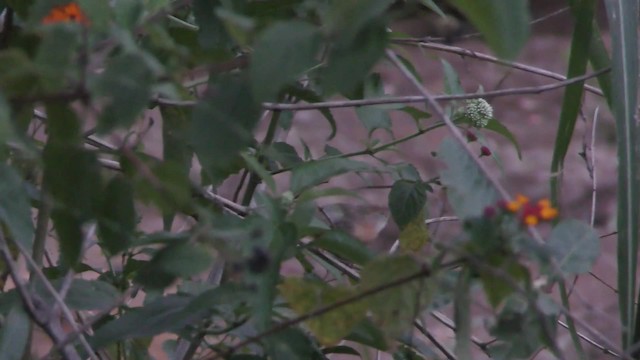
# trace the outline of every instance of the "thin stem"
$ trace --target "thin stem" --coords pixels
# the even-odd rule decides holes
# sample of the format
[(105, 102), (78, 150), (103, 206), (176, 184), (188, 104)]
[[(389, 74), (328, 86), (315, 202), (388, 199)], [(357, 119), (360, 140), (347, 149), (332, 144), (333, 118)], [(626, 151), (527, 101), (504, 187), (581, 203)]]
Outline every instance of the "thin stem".
[[(250, 204), (257, 187), (261, 183), (261, 179), (259, 175), (255, 173), (251, 173), (241, 204), (244, 206), (248, 206)], [(266, 134), (261, 147), (263, 149), (268, 146), (272, 143), (276, 133), (277, 128), (278, 128), (281, 111), (273, 111), (270, 123)], [(258, 158), (259, 163), (263, 163), (265, 159), (261, 154)]]
[[(566, 77), (558, 73), (553, 72), (540, 68), (520, 63), (503, 60), (487, 54), (482, 53), (459, 47), (452, 46), (423, 41), (422, 39), (408, 38), (403, 39), (394, 39), (391, 41), (399, 44), (412, 45), (433, 50), (451, 53), (484, 61), (508, 67), (526, 72), (557, 80), (563, 81), (567, 79)], [(599, 96), (604, 96), (603, 92), (595, 86), (585, 85), (585, 90)]]

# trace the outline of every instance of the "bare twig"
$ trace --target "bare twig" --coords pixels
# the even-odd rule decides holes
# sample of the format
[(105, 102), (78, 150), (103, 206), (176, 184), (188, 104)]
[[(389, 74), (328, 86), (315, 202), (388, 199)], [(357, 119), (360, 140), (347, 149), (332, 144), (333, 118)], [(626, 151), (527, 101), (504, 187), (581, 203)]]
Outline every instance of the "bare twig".
[[(430, 42), (426, 42), (420, 39), (410, 38), (404, 39), (394, 39), (391, 41), (398, 43), (418, 46), (424, 48), (451, 53), (493, 63), (512, 68), (549, 78), (562, 81), (568, 79), (563, 75), (540, 68), (520, 63), (503, 60), (490, 55), (459, 47), (440, 44)], [(604, 96), (602, 90), (589, 85), (584, 85), (585, 90), (599, 96)]]
[[(0, 230), (0, 254), (10, 271), (10, 275), (22, 300), (23, 305), (30, 316), (49, 336), (55, 344), (61, 343), (63, 336), (62, 329), (53, 325), (49, 316), (49, 312), (46, 308), (44, 303), (28, 290), (27, 285), (22, 281), (18, 275), (19, 271), (9, 249), (3, 234)], [(70, 346), (61, 346), (59, 349), (63, 357), (68, 360), (80, 360), (80, 356), (74, 348)]]

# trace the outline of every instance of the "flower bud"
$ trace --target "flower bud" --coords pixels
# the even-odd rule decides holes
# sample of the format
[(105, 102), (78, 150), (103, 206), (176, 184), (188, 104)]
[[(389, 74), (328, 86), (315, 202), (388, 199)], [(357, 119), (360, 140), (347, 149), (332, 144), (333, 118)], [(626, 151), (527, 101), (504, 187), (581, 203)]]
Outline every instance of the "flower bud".
[(480, 150), (480, 157), (489, 156), (492, 154), (491, 150), (487, 147), (486, 146), (482, 146)]

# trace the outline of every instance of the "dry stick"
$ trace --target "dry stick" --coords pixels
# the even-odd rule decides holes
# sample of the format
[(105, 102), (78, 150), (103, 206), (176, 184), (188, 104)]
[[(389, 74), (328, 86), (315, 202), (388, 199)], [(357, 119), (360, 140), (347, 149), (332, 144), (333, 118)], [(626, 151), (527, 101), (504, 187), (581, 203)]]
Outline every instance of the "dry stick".
[(431, 276), (432, 270), (424, 266), (421, 270), (412, 274), (364, 291), (358, 294), (317, 309), (308, 313), (286, 321), (282, 322), (259, 334), (248, 338), (231, 347), (223, 354), (216, 354), (212, 356), (203, 358), (205, 359), (214, 360), (233, 353), (245, 346), (259, 341), (264, 338), (305, 321), (325, 314), (338, 308), (344, 306), (354, 303), (368, 297), (418, 279)]
[[(484, 61), (508, 67), (553, 79), (563, 81), (567, 79), (566, 77), (560, 74), (536, 67), (520, 63), (503, 60), (487, 54), (482, 53), (459, 47), (427, 42), (417, 39), (408, 38), (406, 39), (393, 39), (392, 41), (396, 43), (403, 44), (412, 45), (433, 50), (451, 53)], [(588, 85), (584, 85), (585, 90), (599, 96), (604, 96), (602, 90), (596, 87)]]
[[(24, 256), (28, 264), (32, 269), (35, 274), (42, 282), (46, 289), (53, 297), (60, 309), (63, 315), (74, 331), (78, 331), (79, 327), (74, 318), (72, 313), (58, 292), (53, 286), (26, 250), (23, 245), (18, 242), (14, 242), (15, 246), (19, 249), (20, 253)], [(78, 339), (87, 352), (89, 357), (97, 360), (95, 352), (82, 334), (80, 334)]]
[[(50, 322), (49, 315), (43, 312), (43, 309), (36, 305), (35, 298), (32, 297), (26, 285), (18, 276), (19, 271), (14, 261), (3, 234), (0, 231), (0, 253), (5, 263), (10, 271), (10, 275), (22, 300), (24, 307), (34, 321), (46, 331), (56, 345), (61, 342), (63, 336), (60, 328), (54, 328)], [(68, 360), (80, 360), (80, 357), (74, 347), (64, 346), (59, 349), (63, 357)]]
[(81, 327), (76, 331), (67, 334), (65, 338), (57, 344), (54, 347), (48, 354), (44, 356), (41, 360), (51, 359), (53, 356), (53, 351), (69, 344), (74, 341), (83, 333), (91, 329), (93, 325), (108, 315), (115, 309), (127, 302), (130, 296), (138, 291), (141, 288), (137, 285), (130, 288), (123, 294), (110, 306), (97, 313), (81, 325)]
[[(510, 88), (480, 93), (451, 95), (431, 95), (428, 97), (424, 94), (419, 95), (386, 97), (355, 100), (342, 100), (311, 103), (296, 104), (280, 103), (263, 103), (263, 108), (267, 110), (280, 110), (284, 111), (311, 110), (333, 108), (354, 107), (387, 104), (410, 103), (425, 102), (430, 100), (439, 101), (451, 101), (480, 98), (486, 99), (507, 96), (530, 94), (537, 94), (561, 88), (575, 83), (584, 81), (601, 75), (610, 71), (610, 68), (605, 68), (593, 73), (560, 81), (555, 83), (537, 86)], [(182, 106), (190, 106), (195, 104), (195, 102), (191, 103), (183, 102)]]

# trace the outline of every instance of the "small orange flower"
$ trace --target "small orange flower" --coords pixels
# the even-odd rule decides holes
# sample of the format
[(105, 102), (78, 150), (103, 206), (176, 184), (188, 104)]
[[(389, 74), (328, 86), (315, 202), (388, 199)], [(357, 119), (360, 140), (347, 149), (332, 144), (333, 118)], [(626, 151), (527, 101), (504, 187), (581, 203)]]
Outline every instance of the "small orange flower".
[(45, 18), (43, 18), (42, 23), (46, 25), (64, 22), (75, 22), (84, 25), (88, 25), (89, 21), (80, 8), (76, 3), (70, 1), (70, 3), (52, 8)]
[(518, 211), (525, 205), (529, 202), (529, 198), (521, 194), (518, 194), (514, 200), (506, 203), (506, 209), (513, 213), (514, 213)]
[(521, 218), (522, 223), (528, 226), (534, 226), (538, 224), (542, 221), (549, 221), (558, 217), (559, 213), (557, 209), (553, 207), (548, 199), (542, 199), (535, 203), (530, 203), (530, 199), (519, 193), (513, 201), (505, 202), (501, 202), (501, 207), (507, 211), (514, 214), (518, 213), (520, 220)]

